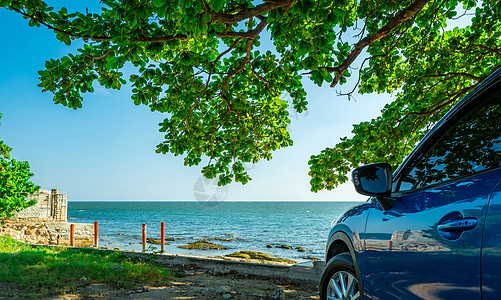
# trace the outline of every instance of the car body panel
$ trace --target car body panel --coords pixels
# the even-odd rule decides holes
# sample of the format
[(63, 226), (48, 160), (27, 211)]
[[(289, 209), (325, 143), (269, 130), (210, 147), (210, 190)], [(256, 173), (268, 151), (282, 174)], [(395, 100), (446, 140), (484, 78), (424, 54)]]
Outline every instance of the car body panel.
[(356, 268), (359, 282), (361, 282), (360, 270), (365, 270), (363, 256), (365, 247), (363, 243), (364, 239), (365, 227), (366, 222), (369, 211), (373, 205), (369, 202), (367, 202), (358, 204), (351, 208), (339, 217), (329, 233), (326, 254), (326, 262), (327, 262), (338, 253), (334, 250), (336, 241), (346, 244), (350, 253), (352, 254), (352, 259)]
[(487, 300), (492, 300), (499, 299), (501, 294), (501, 229), (501, 183), (500, 181), (491, 196), (485, 223), (482, 250), (482, 299)]
[[(366, 299), (448, 299), (457, 298), (480, 299), (481, 273), (480, 260), (483, 226), (490, 195), (501, 177), (501, 169), (451, 182), (430, 189), (426, 189), (397, 197), (397, 201), (390, 211), (385, 212), (378, 205), (374, 205), (367, 220), (365, 264), (365, 271), (361, 276), (365, 283), (364, 292)], [(465, 218), (473, 218), (477, 220), (477, 224), (473, 229), (459, 232), (459, 236), (441, 236), (437, 226), (443, 218), (453, 212), (459, 212)]]
[[(358, 204), (351, 208), (343, 214), (339, 216), (336, 223), (331, 230), (329, 234), (327, 246), (327, 253), (329, 253), (329, 250), (332, 244), (335, 240), (335, 234), (341, 232), (345, 234), (349, 237), (352, 246), (348, 245), (350, 247), (356, 252), (357, 258), (360, 253), (363, 252), (363, 241), (364, 237), (366, 220), (368, 215), (368, 211), (372, 205), (367, 202)], [(326, 258), (326, 260), (330, 259), (329, 254)]]

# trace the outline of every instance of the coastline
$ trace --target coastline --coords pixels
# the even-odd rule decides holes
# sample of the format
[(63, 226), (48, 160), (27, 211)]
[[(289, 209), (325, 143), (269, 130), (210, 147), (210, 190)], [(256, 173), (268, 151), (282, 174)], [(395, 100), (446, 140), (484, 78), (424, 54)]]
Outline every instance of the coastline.
[[(218, 258), (235, 252), (244, 251), (256, 251), (276, 256), (276, 252), (269, 250), (281, 250), (288, 255), (278, 256), (281, 258), (291, 259), (295, 260), (298, 264), (312, 266), (314, 261), (323, 260), (323, 256), (319, 257), (306, 249), (303, 253), (295, 249), (302, 246), (293, 247), (285, 244), (275, 243), (268, 244), (262, 247), (253, 247), (252, 249), (235, 247), (231, 241), (219, 241), (214, 239), (224, 239), (206, 236), (200, 237), (182, 238), (178, 239), (170, 237), (166, 238), (164, 253), (168, 255), (175, 255), (196, 257), (205, 258)], [(135, 253), (142, 253), (142, 246), (141, 237), (137, 236), (132, 236), (125, 234), (121, 234), (104, 238), (100, 238), (99, 245), (99, 249), (113, 250), (117, 250)], [(218, 250), (212, 249), (192, 249), (180, 248), (194, 242), (199, 242), (202, 241), (209, 241), (212, 243), (223, 246), (227, 248)], [(146, 253), (160, 253), (160, 245), (156, 243), (147, 242)], [(148, 240), (158, 238), (156, 237), (147, 237)], [(316, 259), (301, 258), (303, 257), (315, 257)]]
[[(223, 202), (214, 207), (208, 207), (196, 202), (88, 202), (70, 202), (68, 209), (69, 223), (88, 223), (99, 222), (99, 246), (111, 249), (118, 247), (122, 250), (141, 252), (142, 224), (147, 224), (145, 237), (160, 240), (160, 223), (165, 221), (165, 236), (169, 244), (165, 246), (165, 252), (174, 254), (198, 256), (220, 256), (239, 251), (256, 251), (270, 254), (274, 256), (295, 260), (301, 263), (313, 263), (308, 257), (324, 258), (325, 240), (330, 230), (330, 222), (354, 203), (350, 202), (337, 203), (333, 202)], [(180, 249), (179, 246), (185, 245), (201, 240), (209, 240), (230, 249), (227, 250), (210, 250)], [(146, 248), (150, 251), (160, 251), (160, 245), (148, 244)], [(305, 252), (299, 252), (297, 248), (303, 248)]]
[[(129, 251), (105, 249), (86, 247), (66, 247), (70, 249), (77, 249), (92, 250), (102, 252), (119, 252), (126, 257), (134, 259), (139, 259), (152, 261), (160, 265), (175, 267), (184, 267), (189, 266), (192, 268), (202, 269), (221, 274), (236, 273), (249, 276), (249, 275), (288, 281), (307, 286), (316, 287), (325, 266), (324, 261), (318, 261), (311, 266), (307, 266), (302, 264), (292, 264), (280, 262), (270, 262), (242, 261), (237, 259), (218, 257), (197, 256), (183, 255), (167, 253), (144, 253)], [(59, 246), (49, 245), (40, 245), (32, 244), (33, 247), (59, 248)]]
[[(21, 299), (66, 300), (95, 298), (112, 300), (125, 299), (196, 299), (204, 298), (213, 299), (318, 299), (317, 284), (324, 265), (319, 264), (315, 268), (285, 264), (271, 264), (244, 262), (222, 259), (193, 257), (176, 255), (144, 253), (98, 249), (85, 247), (65, 247), (50, 245), (32, 245), (18, 242), (10, 238), (3, 238), (2, 248), (7, 254), (7, 271), (10, 267), (10, 277), (4, 277), (5, 281), (0, 281), (0, 297), (6, 297), (10, 299)], [(23, 268), (34, 268), (41, 265), (45, 268), (42, 274), (22, 272)], [(49, 283), (56, 279), (58, 283), (62, 275), (66, 278), (55, 287)], [(27, 280), (38, 283), (26, 285)]]

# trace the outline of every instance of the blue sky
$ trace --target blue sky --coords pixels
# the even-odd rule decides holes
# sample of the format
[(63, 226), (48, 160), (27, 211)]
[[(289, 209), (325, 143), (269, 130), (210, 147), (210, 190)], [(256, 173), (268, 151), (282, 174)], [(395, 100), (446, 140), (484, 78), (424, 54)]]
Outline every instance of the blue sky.
[[(195, 200), (194, 185), (200, 177), (201, 166), (188, 168), (184, 166), (182, 157), (155, 153), (155, 146), (162, 141), (162, 134), (158, 132), (158, 124), (164, 117), (159, 113), (152, 113), (146, 106), (135, 106), (130, 98), (132, 92), (129, 85), (118, 91), (96, 87), (94, 94), (85, 94), (82, 108), (76, 111), (53, 103), (52, 94), (40, 92), (37, 71), (42, 69), (46, 60), (77, 52), (78, 41), (69, 47), (56, 40), (52, 31), (42, 28), (31, 28), (23, 17), (4, 9), (0, 9), (0, 32), (3, 41), (0, 50), (0, 111), (3, 116), (0, 127), (0, 138), (13, 149), (12, 156), (16, 159), (30, 162), (34, 182), (46, 189), (56, 188), (67, 193), (70, 200)], [(318, 88), (305, 77), (304, 81), (309, 104), (307, 113), (296, 115), (292, 113), (291, 134), (294, 141), (294, 146), (276, 152), (272, 161), (263, 161), (248, 169), (253, 180), (245, 185), (233, 183), (224, 189), (225, 200), (362, 200), (366, 198), (355, 193), (350, 182), (333, 191), (310, 192), (307, 162), (310, 156), (336, 144), (341, 136), (349, 136), (353, 124), (376, 117), (390, 96), (381, 94), (356, 96), (357, 101), (350, 101), (345, 97), (337, 96), (335, 90), (326, 86)], [(216, 192), (216, 186), (206, 186), (205, 193), (209, 196)], [(343, 89), (349, 90), (353, 87), (347, 84)], [(85, 7), (85, 2), (79, 2), (78, 6)]]

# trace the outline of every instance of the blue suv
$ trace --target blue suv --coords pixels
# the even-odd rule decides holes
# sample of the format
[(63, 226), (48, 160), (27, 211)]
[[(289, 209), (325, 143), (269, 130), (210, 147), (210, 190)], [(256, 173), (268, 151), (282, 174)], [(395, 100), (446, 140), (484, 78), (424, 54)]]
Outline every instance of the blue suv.
[(336, 219), (329, 235), (326, 252), (326, 266), (320, 284), (320, 299), (501, 299), (501, 70), (498, 70), (468, 95), (440, 120), (393, 173), (389, 164), (381, 163), (364, 166), (353, 171), (352, 180), (358, 192), (372, 197), (367, 201), (352, 208)]

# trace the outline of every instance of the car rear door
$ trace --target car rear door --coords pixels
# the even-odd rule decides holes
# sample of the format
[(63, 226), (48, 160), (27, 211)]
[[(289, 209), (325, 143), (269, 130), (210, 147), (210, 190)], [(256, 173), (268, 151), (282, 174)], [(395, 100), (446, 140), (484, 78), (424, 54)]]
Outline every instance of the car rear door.
[[(498, 88), (481, 95), (458, 113), (439, 130), (428, 146), (403, 168), (395, 182), (395, 191), (391, 196), (396, 198), (396, 204), (389, 210), (384, 212), (376, 201), (369, 214), (365, 238), (365, 252), (364, 293), (367, 299), (481, 299), (481, 251), (484, 223), (490, 196), (501, 177), (500, 163), (501, 159), (501, 94)], [(484, 258), (485, 262), (497, 261), (497, 267), (491, 265), (492, 273), (501, 274), (501, 251), (501, 236), (499, 228), (488, 227), (492, 232), (489, 246), (496, 250), (490, 252), (490, 256)], [(493, 219), (500, 219), (501, 209), (496, 215), (493, 208)], [(501, 276), (497, 276), (491, 283), (500, 282)], [(501, 226), (501, 221), (497, 221), (497, 226)]]
[(482, 268), (482, 299), (489, 300), (496, 300), (501, 298), (501, 216), (501, 182), (499, 182), (494, 191), (491, 197), (486, 218), (483, 240), (482, 251), (481, 270)]

